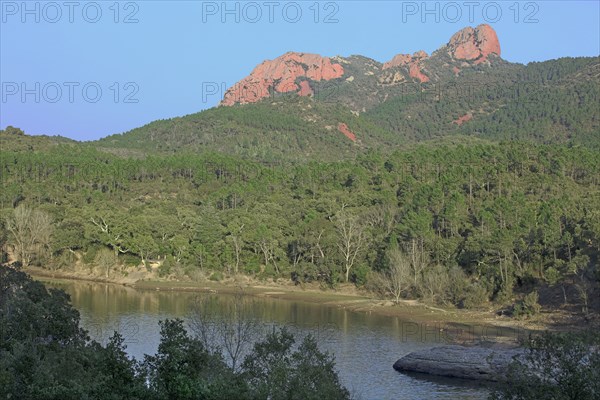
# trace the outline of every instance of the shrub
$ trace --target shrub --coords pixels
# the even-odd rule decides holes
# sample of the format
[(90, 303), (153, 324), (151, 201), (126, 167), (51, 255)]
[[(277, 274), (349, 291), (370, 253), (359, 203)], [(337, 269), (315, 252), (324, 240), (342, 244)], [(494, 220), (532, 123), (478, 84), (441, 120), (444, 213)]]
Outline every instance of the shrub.
[(599, 332), (587, 333), (577, 333), (555, 334), (546, 332), (542, 336), (531, 336), (526, 344), (527, 350), (523, 359), (517, 359), (509, 365), (508, 384), (499, 387), (491, 394), (490, 398), (496, 400), (518, 399), (523, 400), (555, 400), (562, 399), (595, 400), (600, 392), (600, 336)]
[(360, 264), (353, 270), (351, 281), (357, 285), (358, 286), (364, 286), (367, 282), (367, 276), (370, 270), (368, 266), (364, 264)]
[(209, 277), (209, 280), (214, 281), (219, 281), (223, 280), (223, 274), (219, 271), (213, 271)]
[(450, 277), (446, 268), (439, 263), (424, 271), (422, 283), (422, 292), (430, 302), (445, 304), (449, 297), (448, 293), (450, 289)]
[(448, 273), (449, 276), (448, 299), (451, 303), (457, 306), (461, 305), (463, 301), (467, 288), (470, 284), (466, 275), (462, 268), (457, 266), (453, 266)]
[(489, 301), (489, 292), (480, 284), (476, 283), (468, 286), (467, 285), (465, 293), (460, 305), (465, 308), (477, 308), (481, 306)]
[(539, 313), (541, 309), (539, 302), (539, 296), (537, 291), (533, 291), (525, 296), (522, 300), (518, 302), (514, 305), (512, 315), (516, 318), (527, 318)]
[(159, 277), (165, 277), (171, 274), (172, 270), (174, 266), (175, 262), (174, 258), (170, 255), (165, 258), (165, 259), (161, 264), (158, 269), (158, 273)]
[(93, 264), (95, 260), (97, 253), (100, 249), (100, 247), (96, 246), (92, 246), (87, 249), (83, 256), (83, 262), (86, 264)]
[(244, 360), (242, 367), (242, 374), (249, 384), (252, 398), (269, 399), (294, 399), (317, 400), (323, 399), (336, 400), (346, 400), (350, 398), (350, 393), (341, 383), (338, 375), (334, 368), (335, 364), (333, 356), (320, 351), (315, 338), (310, 335), (306, 336), (294, 352), (295, 338), (284, 328), (269, 334), (264, 340), (255, 344), (253, 350)]
[(141, 264), (141, 259), (137, 256), (130, 254), (127, 253), (120, 256), (120, 258), (123, 264), (127, 267), (136, 267)]

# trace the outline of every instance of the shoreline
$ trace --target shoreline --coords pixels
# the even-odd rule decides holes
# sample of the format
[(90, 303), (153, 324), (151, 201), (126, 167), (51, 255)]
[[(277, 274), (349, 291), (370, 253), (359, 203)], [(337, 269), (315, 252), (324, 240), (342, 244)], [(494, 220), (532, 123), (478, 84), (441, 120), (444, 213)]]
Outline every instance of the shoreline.
[(574, 327), (567, 323), (559, 324), (547, 322), (549, 317), (558, 313), (548, 313), (540, 318), (525, 321), (497, 315), (494, 311), (457, 309), (453, 308), (444, 309), (427, 305), (416, 300), (403, 300), (398, 305), (389, 300), (376, 299), (352, 285), (341, 285), (339, 289), (321, 289), (316, 285), (298, 285), (269, 282), (255, 281), (248, 277), (240, 277), (223, 282), (212, 281), (208, 280), (199, 282), (185, 281), (147, 280), (124, 277), (120, 279), (113, 279), (61, 271), (51, 271), (35, 267), (27, 267), (24, 271), (33, 277), (69, 281), (77, 281), (119, 285), (142, 291), (192, 292), (233, 295), (241, 291), (243, 295), (315, 304), (342, 309), (353, 312), (370, 314), (399, 319), (403, 322), (420, 324), (433, 331), (445, 332), (450, 335), (450, 342), (468, 345), (483, 345), (491, 346), (502, 345), (515, 346), (530, 333), (546, 330), (560, 331)]

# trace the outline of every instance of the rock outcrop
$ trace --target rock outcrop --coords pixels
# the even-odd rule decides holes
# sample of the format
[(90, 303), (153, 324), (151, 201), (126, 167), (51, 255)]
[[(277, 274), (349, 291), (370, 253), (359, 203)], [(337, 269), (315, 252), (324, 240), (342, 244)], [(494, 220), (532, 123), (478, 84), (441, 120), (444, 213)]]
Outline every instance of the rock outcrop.
[(358, 56), (329, 58), (315, 54), (290, 52), (271, 60), (264, 61), (253, 70), (251, 74), (234, 85), (226, 91), (220, 104), (227, 106), (257, 102), (278, 93), (295, 93), (301, 96), (313, 96), (320, 87), (316, 82), (345, 78), (340, 84), (349, 83), (349, 92), (356, 90), (364, 91), (368, 88), (373, 88), (369, 95), (376, 98), (380, 87), (372, 87), (378, 84), (391, 88), (409, 81), (416, 81), (420, 83), (435, 82), (448, 73), (458, 76), (463, 68), (467, 68), (471, 65), (485, 63), (490, 66), (495, 56), (500, 57), (501, 51), (497, 35), (493, 28), (485, 23), (474, 28), (468, 26), (454, 34), (447, 43), (430, 56), (424, 51), (418, 51), (413, 54), (398, 54), (382, 65), (376, 61)]
[(454, 34), (446, 46), (448, 54), (455, 59), (460, 60), (474, 61), (476, 65), (482, 63), (488, 60), (489, 55), (494, 54), (500, 57), (501, 51), (499, 41), (496, 33), (492, 27), (486, 24), (482, 24), (475, 28), (467, 27)]
[(297, 92), (301, 95), (307, 96), (313, 93), (312, 89), (307, 81), (302, 81), (299, 85), (296, 81), (300, 78), (306, 78), (314, 81), (329, 80), (341, 77), (344, 73), (344, 68), (340, 64), (331, 62), (330, 58), (314, 54), (289, 52), (273, 60), (267, 60), (256, 67), (250, 75), (227, 90), (221, 104), (226, 105), (253, 103), (269, 96), (271, 91), (279, 93)]
[(351, 141), (356, 142), (356, 136), (348, 127), (345, 123), (339, 123), (338, 126), (338, 131), (342, 133), (351, 140)]
[(523, 349), (494, 349), (478, 347), (467, 347), (455, 345), (448, 345), (414, 352), (407, 355), (398, 360), (392, 367), (396, 370), (402, 372), (417, 372), (440, 376), (489, 381), (505, 381), (508, 370), (508, 366), (514, 357), (521, 357), (525, 354)]
[(473, 117), (472, 113), (468, 112), (470, 113), (464, 114), (466, 115), (461, 116), (452, 122), (460, 126), (461, 125), (466, 122), (470, 121)]
[(382, 70), (397, 67), (407, 67), (409, 72), (409, 76), (413, 78), (417, 79), (422, 83), (429, 81), (429, 77), (423, 73), (422, 68), (421, 61), (428, 57), (427, 53), (421, 50), (422, 51), (415, 52), (412, 56), (409, 54), (399, 54), (395, 56), (389, 61), (383, 64)]

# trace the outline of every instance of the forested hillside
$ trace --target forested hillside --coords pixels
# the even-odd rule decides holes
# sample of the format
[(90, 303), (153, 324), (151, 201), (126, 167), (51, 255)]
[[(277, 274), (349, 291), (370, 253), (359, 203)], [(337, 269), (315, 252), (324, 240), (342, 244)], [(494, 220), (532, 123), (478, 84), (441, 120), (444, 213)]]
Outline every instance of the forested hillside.
[[(291, 279), (299, 284), (316, 281), (329, 288), (347, 281), (392, 299), (419, 298), (429, 302), (473, 308), (495, 302), (495, 307), (512, 306), (516, 314), (535, 312), (538, 299), (549, 307), (576, 305), (576, 311), (597, 309), (600, 242), (600, 153), (594, 149), (513, 141), (492, 143), (460, 137), (427, 143), (385, 153), (369, 151), (349, 161), (293, 163), (263, 163), (217, 153), (159, 155), (140, 158), (116, 156), (87, 146), (58, 145), (38, 151), (12, 151), (17, 135), (2, 132), (1, 173), (3, 188), (1, 196), (3, 243), (21, 263), (68, 271), (76, 261), (107, 277), (140, 269), (155, 270), (159, 276), (181, 279), (219, 279), (241, 273), (260, 279)], [(559, 305), (545, 300), (544, 293), (560, 293)]]
[[(439, 73), (439, 80), (425, 83), (405, 81), (395, 84), (383, 84), (371, 75), (358, 79), (325, 82), (313, 97), (300, 97), (295, 94), (274, 95), (257, 103), (227, 107), (219, 107), (183, 117), (155, 122), (123, 134), (110, 136), (90, 145), (122, 154), (170, 154), (181, 151), (214, 151), (247, 158), (271, 161), (331, 161), (354, 158), (370, 150), (386, 153), (398, 146), (454, 135), (467, 135), (495, 141), (508, 140), (524, 140), (536, 143), (578, 145), (598, 148), (600, 127), (600, 62), (598, 57), (588, 58), (567, 58), (523, 65), (499, 61), (489, 66), (473, 65), (462, 70), (459, 75)], [(439, 54), (428, 68), (434, 72), (442, 68), (448, 69), (449, 60)], [(373, 68), (364, 58), (354, 57), (349, 71)], [(337, 130), (340, 123), (346, 124), (356, 137), (355, 143)], [(357, 108), (352, 104), (364, 104)]]

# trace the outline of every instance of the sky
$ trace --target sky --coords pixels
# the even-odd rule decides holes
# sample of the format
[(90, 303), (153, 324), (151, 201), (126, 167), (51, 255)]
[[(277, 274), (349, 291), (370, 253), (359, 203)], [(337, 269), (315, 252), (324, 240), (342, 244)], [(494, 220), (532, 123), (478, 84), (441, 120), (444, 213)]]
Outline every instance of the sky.
[(498, 34), (504, 60), (525, 63), (569, 56), (600, 56), (600, 1), (450, 1), (434, 2), (412, 1), (246, 1), (234, 2), (190, 0), (186, 1), (84, 1), (68, 0), (46, 1), (0, 1), (0, 130), (10, 125), (21, 128), (28, 134), (60, 135), (79, 140), (93, 140), (112, 134), (125, 132), (156, 120), (191, 114), (217, 105), (227, 88), (246, 76), (264, 59), (272, 59), (288, 51), (315, 53), (328, 56), (360, 54), (384, 63), (398, 53), (411, 53), (423, 49), (429, 54), (448, 42), (453, 33), (465, 27), (488, 23)]

